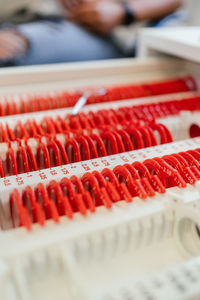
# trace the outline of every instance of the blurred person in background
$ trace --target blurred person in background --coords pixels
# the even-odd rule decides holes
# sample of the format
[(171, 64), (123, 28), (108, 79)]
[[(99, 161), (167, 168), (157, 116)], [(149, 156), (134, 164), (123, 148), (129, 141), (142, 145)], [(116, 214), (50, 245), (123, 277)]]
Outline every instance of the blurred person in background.
[(139, 27), (149, 24), (154, 25), (158, 24), (164, 18), (171, 15), (183, 4), (183, 0), (128, 0), (123, 2), (115, 0), (41, 0), (35, 5), (28, 5), (24, 6), (1, 19), (0, 32), (0, 62), (4, 65), (27, 65), (90, 60), (95, 60), (111, 58), (118, 58), (133, 55), (135, 44), (135, 31)]

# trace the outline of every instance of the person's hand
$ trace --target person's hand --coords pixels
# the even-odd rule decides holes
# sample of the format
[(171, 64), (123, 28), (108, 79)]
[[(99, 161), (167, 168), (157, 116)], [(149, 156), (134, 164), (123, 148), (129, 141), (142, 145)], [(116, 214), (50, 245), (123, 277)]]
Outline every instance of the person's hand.
[(68, 18), (72, 21), (77, 23), (99, 34), (105, 35), (111, 33), (114, 28), (115, 28), (123, 22), (124, 15), (125, 13), (122, 5), (112, 0), (100, 0), (88, 1), (84, 2), (70, 9), (68, 13)]
[(0, 60), (6, 60), (18, 57), (26, 52), (28, 47), (28, 43), (26, 39), (21, 35), (15, 31), (11, 29), (12, 30), (9, 29), (5, 30), (0, 31)]

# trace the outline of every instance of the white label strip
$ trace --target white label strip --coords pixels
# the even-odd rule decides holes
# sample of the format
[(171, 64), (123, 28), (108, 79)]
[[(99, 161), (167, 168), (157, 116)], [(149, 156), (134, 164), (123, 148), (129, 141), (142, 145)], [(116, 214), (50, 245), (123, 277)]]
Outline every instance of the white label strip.
[(105, 168), (113, 169), (114, 167), (128, 163), (132, 163), (135, 161), (143, 161), (150, 158), (157, 157), (161, 157), (168, 154), (177, 153), (183, 151), (191, 150), (200, 147), (200, 138), (195, 138), (182, 141), (147, 148), (104, 157), (76, 163), (72, 164), (64, 165), (58, 167), (27, 173), (21, 174), (16, 176), (12, 176), (0, 179), (0, 189), (1, 193), (0, 198), (2, 200), (7, 197), (12, 190), (16, 188), (20, 190), (29, 185), (34, 186), (41, 182), (46, 184), (52, 180), (60, 180), (64, 177), (70, 177), (74, 175), (79, 177), (88, 172), (97, 171), (101, 171)]
[[(171, 267), (166, 268), (159, 272), (144, 276), (138, 279), (131, 278), (131, 273), (125, 285), (122, 280), (122, 282), (119, 286), (115, 283), (118, 288), (112, 289), (108, 289), (102, 290), (99, 297), (92, 293), (93, 297), (87, 299), (95, 299), (99, 300), (110, 299), (118, 299), (122, 300), (131, 299), (136, 299), (145, 300), (149, 299), (154, 300), (166, 300), (170, 299), (177, 300), (195, 300), (200, 299), (200, 257), (198, 257)], [(121, 295), (120, 299), (117, 295)]]

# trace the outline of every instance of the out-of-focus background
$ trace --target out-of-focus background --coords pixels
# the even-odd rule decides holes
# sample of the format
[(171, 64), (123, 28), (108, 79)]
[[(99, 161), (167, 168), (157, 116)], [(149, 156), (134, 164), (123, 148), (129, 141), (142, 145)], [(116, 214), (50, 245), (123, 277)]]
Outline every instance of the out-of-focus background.
[(130, 0), (121, 2), (117, 0), (5, 0), (0, 0), (0, 66), (17, 66), (82, 61), (116, 58), (129, 57), (136, 55), (137, 41), (137, 36), (140, 29), (145, 27), (183, 26), (181, 25), (194, 26), (199, 25), (200, 21), (199, 17), (200, 5), (200, 0)]

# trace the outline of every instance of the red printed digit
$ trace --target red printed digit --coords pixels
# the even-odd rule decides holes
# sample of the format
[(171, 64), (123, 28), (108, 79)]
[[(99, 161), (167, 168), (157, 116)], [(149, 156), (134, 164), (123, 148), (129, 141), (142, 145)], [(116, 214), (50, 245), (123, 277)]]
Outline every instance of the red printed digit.
[(39, 173), (39, 175), (42, 180), (46, 180), (47, 178), (46, 174), (43, 172), (41, 173)]

